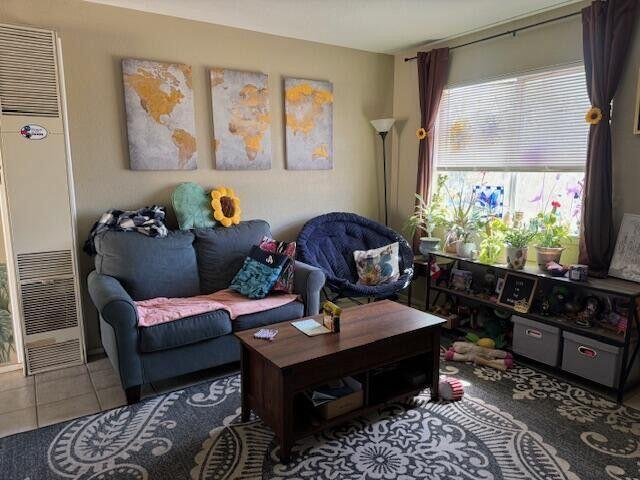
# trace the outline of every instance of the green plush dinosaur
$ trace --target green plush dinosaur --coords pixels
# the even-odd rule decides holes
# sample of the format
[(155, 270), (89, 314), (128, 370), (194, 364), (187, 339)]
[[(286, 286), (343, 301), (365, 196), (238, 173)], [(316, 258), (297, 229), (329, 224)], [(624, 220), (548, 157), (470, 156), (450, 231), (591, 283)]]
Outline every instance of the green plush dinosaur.
[(192, 182), (180, 183), (175, 189), (172, 195), (172, 204), (181, 230), (187, 230), (195, 228), (209, 228), (214, 227), (218, 224), (213, 218), (213, 213), (209, 196), (201, 186)]

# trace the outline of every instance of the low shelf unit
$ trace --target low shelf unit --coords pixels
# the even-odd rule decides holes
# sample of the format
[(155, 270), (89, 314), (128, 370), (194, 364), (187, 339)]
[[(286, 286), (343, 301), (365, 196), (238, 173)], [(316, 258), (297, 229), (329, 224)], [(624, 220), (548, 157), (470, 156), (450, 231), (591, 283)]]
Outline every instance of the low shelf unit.
[[(622, 401), (624, 393), (634, 382), (629, 382), (631, 373), (640, 372), (638, 349), (640, 349), (640, 328), (638, 320), (638, 308), (640, 297), (640, 284), (611, 277), (602, 279), (592, 278), (582, 282), (574, 281), (564, 277), (555, 277), (534, 267), (527, 266), (522, 270), (509, 269), (506, 264), (485, 264), (475, 260), (443, 252), (434, 252), (427, 256), (417, 256), (414, 262), (415, 270), (426, 277), (425, 307), (430, 312), (443, 295), (453, 304), (473, 307), (485, 307), (511, 314), (559, 329), (561, 339), (566, 331), (570, 335), (575, 335), (619, 349), (620, 355), (620, 366), (615, 385), (611, 388), (617, 397), (618, 401)], [(555, 312), (543, 314), (538, 310), (538, 301), (533, 302), (528, 310), (524, 311), (497, 302), (495, 296), (475, 289), (459, 290), (452, 288), (448, 280), (446, 283), (433, 281), (430, 274), (435, 263), (451, 269), (469, 270), (474, 272), (473, 284), (477, 284), (477, 280), (490, 270), (499, 278), (511, 273), (524, 276), (536, 280), (536, 296), (548, 295), (554, 287), (563, 286), (576, 297), (596, 296), (609, 302), (620, 300), (628, 306), (626, 313), (626, 330), (619, 332), (600, 321), (596, 322), (590, 327), (583, 327), (575, 323), (571, 315), (565, 315)], [(454, 330), (460, 330), (464, 333), (469, 331), (463, 327), (456, 326)], [(412, 296), (409, 290), (409, 302)]]

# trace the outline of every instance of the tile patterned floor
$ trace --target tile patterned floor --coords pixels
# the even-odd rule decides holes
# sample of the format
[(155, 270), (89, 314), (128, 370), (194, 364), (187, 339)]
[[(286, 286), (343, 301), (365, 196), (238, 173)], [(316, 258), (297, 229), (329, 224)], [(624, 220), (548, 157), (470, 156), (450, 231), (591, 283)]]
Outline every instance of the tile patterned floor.
[[(0, 374), (0, 437), (6, 436), (21, 432), (118, 407), (126, 404), (125, 394), (117, 376), (106, 357), (92, 359), (85, 365), (67, 368), (26, 377), (19, 371)], [(142, 397), (179, 389), (220, 375), (239, 368), (238, 364), (233, 364), (227, 367), (208, 370), (145, 386), (142, 393)]]

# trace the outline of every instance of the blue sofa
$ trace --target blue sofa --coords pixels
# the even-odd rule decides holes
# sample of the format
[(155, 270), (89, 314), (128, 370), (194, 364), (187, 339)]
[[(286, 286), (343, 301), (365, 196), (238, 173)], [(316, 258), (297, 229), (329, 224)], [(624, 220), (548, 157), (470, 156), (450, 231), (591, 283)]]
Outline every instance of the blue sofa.
[(187, 297), (214, 292), (228, 287), (253, 245), (257, 244), (264, 235), (270, 235), (270, 228), (267, 222), (253, 219), (230, 228), (198, 229), (191, 231), (174, 231), (164, 238), (151, 238), (138, 233), (108, 231), (96, 237), (95, 270), (88, 276), (88, 287), (91, 298), (98, 311), (102, 344), (125, 390), (129, 404), (139, 401), (141, 385), (152, 382), (236, 361), (240, 358), (239, 345), (232, 332), (316, 314), (319, 310), (320, 293), (326, 279), (321, 270), (297, 261), (295, 266), (294, 289), (302, 299), (264, 312), (241, 316), (232, 321), (226, 311), (218, 310), (154, 326), (139, 328), (135, 301), (159, 297)]

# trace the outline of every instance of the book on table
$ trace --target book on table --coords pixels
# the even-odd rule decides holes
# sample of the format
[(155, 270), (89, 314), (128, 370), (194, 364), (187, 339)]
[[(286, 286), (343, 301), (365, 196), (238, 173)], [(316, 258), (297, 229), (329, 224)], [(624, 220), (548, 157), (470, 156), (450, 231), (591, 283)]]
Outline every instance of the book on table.
[(331, 333), (331, 331), (323, 325), (312, 319), (307, 320), (303, 320), (291, 322), (291, 326), (292, 325), (307, 336), (314, 336), (329, 333)]

